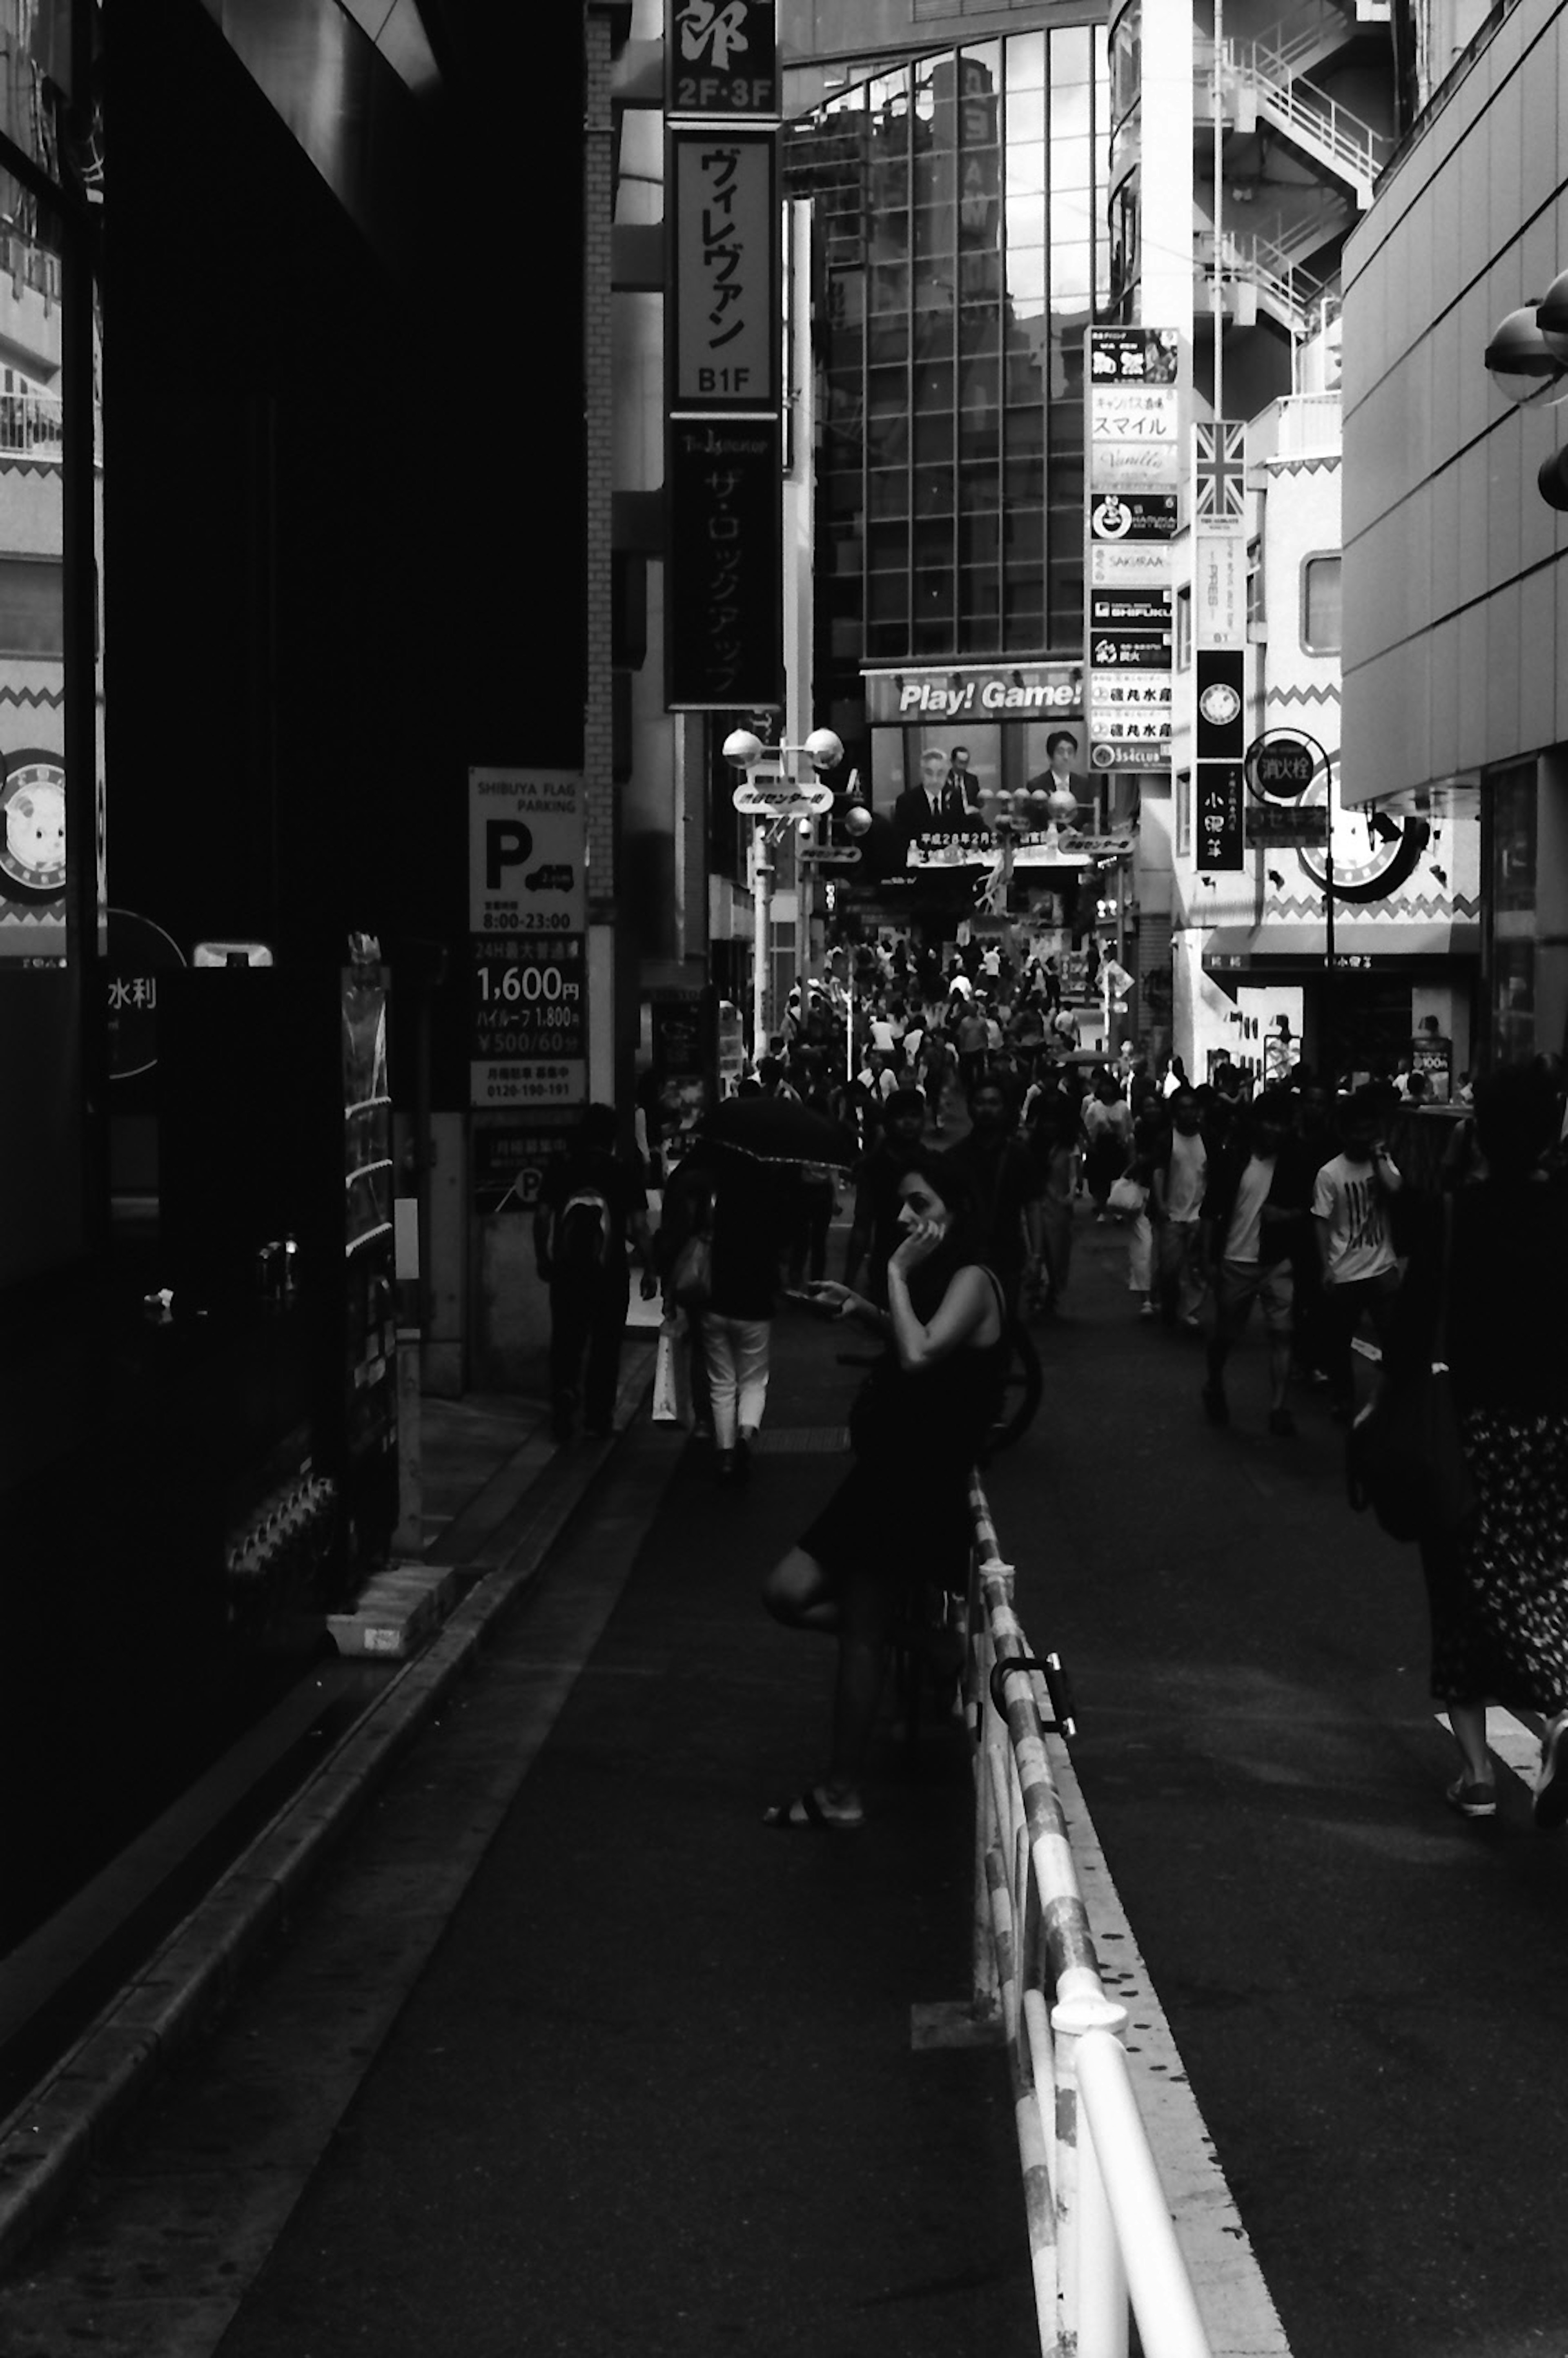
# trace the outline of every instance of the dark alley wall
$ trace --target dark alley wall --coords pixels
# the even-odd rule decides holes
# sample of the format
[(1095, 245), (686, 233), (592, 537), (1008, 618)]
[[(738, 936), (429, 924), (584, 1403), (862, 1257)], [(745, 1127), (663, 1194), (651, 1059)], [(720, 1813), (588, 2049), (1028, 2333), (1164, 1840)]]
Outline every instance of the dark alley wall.
[[(580, 17), (575, 10), (476, 10), (463, 44), (467, 70), (429, 110), (416, 191), (398, 190), (418, 227), (391, 267), (373, 254), (194, 0), (110, 27), (105, 326), (105, 641), (111, 902), (157, 919), (186, 948), (201, 936), (265, 937), (290, 959), (334, 957), (351, 926), (377, 932), (395, 968), (419, 942), (459, 944), (466, 926), (466, 772), (470, 763), (579, 763), (583, 687)], [(461, 1010), (455, 982), (438, 1029), (438, 1100), (461, 1101)]]

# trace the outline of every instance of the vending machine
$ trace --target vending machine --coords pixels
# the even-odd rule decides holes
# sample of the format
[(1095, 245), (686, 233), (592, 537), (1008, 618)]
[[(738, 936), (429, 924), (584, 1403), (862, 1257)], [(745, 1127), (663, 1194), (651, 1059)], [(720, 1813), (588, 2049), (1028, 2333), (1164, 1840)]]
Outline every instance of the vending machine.
[(289, 1604), (351, 1602), (368, 1572), (385, 1562), (397, 1519), (395, 1296), (387, 978), (373, 942), (356, 936), (344, 965), (318, 969), (245, 966), (189, 969), (170, 977), (160, 1011), (158, 1091), (159, 1269), (175, 1324), (206, 1330), (230, 1372), (211, 1410), (223, 1471), (224, 1570), (232, 1613), (260, 1628)]

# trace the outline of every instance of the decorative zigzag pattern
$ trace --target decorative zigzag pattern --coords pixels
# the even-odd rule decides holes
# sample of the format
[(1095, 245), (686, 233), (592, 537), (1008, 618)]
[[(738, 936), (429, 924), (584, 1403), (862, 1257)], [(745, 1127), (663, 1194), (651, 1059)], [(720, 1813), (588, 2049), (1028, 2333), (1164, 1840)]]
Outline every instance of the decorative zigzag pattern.
[[(1408, 919), (1475, 918), (1480, 915), (1480, 901), (1463, 895), (1421, 895), (1409, 900), (1386, 901), (1380, 905), (1391, 914), (1379, 917), (1368, 914), (1379, 903), (1357, 903), (1357, 914), (1353, 922), (1387, 924), (1391, 927)], [(1299, 917), (1321, 924), (1324, 914), (1321, 894), (1306, 898), (1295, 895), (1278, 899), (1271, 897), (1266, 903), (1268, 918)]]
[(1335, 470), (1342, 464), (1340, 454), (1328, 454), (1304, 458), (1275, 459), (1266, 462), (1273, 471), (1293, 474)]
[(38, 474), (43, 476), (59, 475), (63, 462), (58, 460), (41, 460), (0, 454), (0, 474), (19, 475)]
[(53, 708), (62, 705), (64, 700), (64, 689), (19, 689), (0, 687), (0, 705), (28, 706), (36, 708), (40, 706)]
[(1266, 690), (1266, 703), (1285, 705), (1293, 702), (1337, 706), (1340, 699), (1340, 691), (1337, 686), (1270, 687)]

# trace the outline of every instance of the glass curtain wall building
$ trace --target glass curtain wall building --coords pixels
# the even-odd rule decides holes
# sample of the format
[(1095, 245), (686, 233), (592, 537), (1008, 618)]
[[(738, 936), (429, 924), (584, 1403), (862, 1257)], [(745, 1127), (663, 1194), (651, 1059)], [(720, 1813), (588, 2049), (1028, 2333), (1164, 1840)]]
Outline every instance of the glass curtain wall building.
[(816, 493), (817, 703), (849, 742), (864, 735), (860, 666), (1083, 659), (1083, 333), (1109, 294), (1108, 65), (1104, 28), (1086, 26), (1018, 32), (922, 58), (849, 87), (791, 128), (784, 157), (787, 193), (815, 200), (819, 356), (825, 384)]

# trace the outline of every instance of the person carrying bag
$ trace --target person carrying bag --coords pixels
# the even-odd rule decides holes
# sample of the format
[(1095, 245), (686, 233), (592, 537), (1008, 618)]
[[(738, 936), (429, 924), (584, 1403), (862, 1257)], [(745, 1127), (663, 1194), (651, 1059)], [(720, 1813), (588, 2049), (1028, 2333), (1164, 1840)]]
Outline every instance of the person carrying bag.
[(1444, 1798), (1466, 1820), (1495, 1815), (1498, 1792), (1487, 1741), (1487, 1704), (1495, 1702), (1541, 1732), (1543, 1748), (1532, 1801), (1536, 1825), (1546, 1830), (1568, 1823), (1568, 1185), (1544, 1165), (1559, 1118), (1552, 1087), (1536, 1066), (1519, 1064), (1491, 1075), (1476, 1092), (1476, 1130), (1488, 1176), (1446, 1199), (1444, 1215), (1417, 1243), (1390, 1324), (1384, 1390), (1357, 1441), (1363, 1483), (1383, 1525), (1418, 1539), (1433, 1637), (1432, 1694), (1446, 1712), (1460, 1755), (1460, 1771)]
[(1438, 1295), (1430, 1349), (1395, 1374), (1385, 1373), (1378, 1394), (1357, 1417), (1347, 1438), (1347, 1476), (1352, 1504), (1359, 1509), (1370, 1507), (1381, 1527), (1394, 1539), (1408, 1542), (1430, 1537), (1441, 1544), (1462, 1541), (1478, 1512), (1478, 1498), (1465, 1456), (1448, 1357), (1449, 1301), (1453, 1258), (1454, 1198), (1445, 1195), (1442, 1203), (1443, 1241)]

